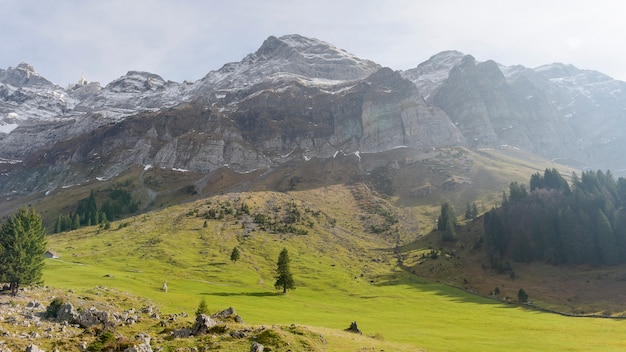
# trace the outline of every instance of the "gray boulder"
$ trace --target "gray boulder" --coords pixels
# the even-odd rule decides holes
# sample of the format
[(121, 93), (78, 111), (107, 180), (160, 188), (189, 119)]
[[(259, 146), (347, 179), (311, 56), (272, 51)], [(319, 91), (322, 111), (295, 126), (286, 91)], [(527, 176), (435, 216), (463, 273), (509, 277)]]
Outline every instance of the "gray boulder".
[(31, 343), (32, 344), (28, 345), (25, 351), (28, 352), (44, 352), (44, 350), (35, 345)]
[(142, 333), (135, 336), (135, 337), (140, 343), (133, 346), (125, 349), (124, 352), (152, 352), (152, 347), (151, 349), (150, 342), (151, 338), (148, 334), (144, 333)]
[(250, 350), (250, 352), (263, 352), (264, 350), (264, 346), (256, 341), (252, 343)]
[(70, 323), (74, 323), (77, 317), (78, 317), (78, 313), (75, 309), (71, 303), (67, 302), (60, 306), (57, 312), (56, 319), (58, 322), (63, 323), (63, 322)]
[(196, 321), (193, 326), (191, 332), (192, 335), (196, 336), (203, 335), (208, 333), (209, 329), (217, 324), (212, 318), (203, 314), (201, 314), (197, 316)]

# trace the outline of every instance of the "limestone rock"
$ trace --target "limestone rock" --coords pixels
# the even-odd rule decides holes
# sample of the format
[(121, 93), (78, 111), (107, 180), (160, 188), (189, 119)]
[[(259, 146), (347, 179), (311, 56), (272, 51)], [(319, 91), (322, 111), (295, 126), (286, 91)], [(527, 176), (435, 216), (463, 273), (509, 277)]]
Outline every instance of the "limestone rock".
[(229, 308), (223, 310), (212, 315), (211, 314), (211, 318), (216, 319), (223, 320), (231, 318), (235, 319), (233, 318), (238, 315), (233, 307), (229, 307)]
[(31, 343), (30, 345), (26, 346), (26, 352), (44, 352), (44, 350), (43, 350), (36, 345), (35, 345)]
[(58, 322), (63, 323), (74, 323), (77, 317), (78, 317), (78, 313), (70, 302), (66, 302), (60, 306), (57, 312), (56, 319)]
[(198, 336), (207, 334), (210, 328), (217, 324), (212, 318), (203, 314), (198, 315), (194, 324), (191, 330), (191, 334), (194, 336)]
[(44, 352), (44, 350), (33, 344), (29, 344), (26, 348), (25, 352)]
[(135, 336), (135, 337), (139, 342), (139, 344), (137, 344), (124, 350), (124, 352), (152, 352), (152, 347), (151, 349), (150, 342), (151, 338), (148, 334), (144, 333), (142, 333)]
[(263, 352), (264, 350), (264, 346), (261, 344), (255, 341), (251, 344), (250, 352)]

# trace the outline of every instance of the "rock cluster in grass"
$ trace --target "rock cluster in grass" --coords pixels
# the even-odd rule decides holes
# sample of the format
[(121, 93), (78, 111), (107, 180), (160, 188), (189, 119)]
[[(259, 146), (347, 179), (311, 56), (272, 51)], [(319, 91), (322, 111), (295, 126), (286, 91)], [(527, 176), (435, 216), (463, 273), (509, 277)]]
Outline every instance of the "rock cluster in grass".
[[(179, 342), (186, 346), (197, 343), (205, 349), (218, 349), (223, 344), (234, 344), (241, 348), (248, 345), (251, 351), (261, 351), (289, 346), (292, 338), (305, 340), (304, 345), (308, 345), (318, 339), (325, 344), (322, 336), (310, 335), (293, 325), (287, 328), (278, 326), (266, 327), (247, 326), (232, 306), (211, 315), (199, 314), (193, 322), (189, 322), (189, 316), (184, 312), (177, 314), (162, 314), (156, 306), (148, 305), (138, 309), (134, 308), (123, 310), (109, 302), (125, 294), (113, 290), (107, 291), (107, 303), (90, 296), (78, 297), (71, 292), (65, 293), (46, 288), (39, 288), (19, 291), (18, 297), (0, 293), (0, 352), (33, 351), (60, 351), (69, 350), (85, 352), (102, 349), (129, 352), (141, 352), (164, 351), (179, 344), (174, 341), (180, 339), (196, 339)], [(105, 296), (104, 288), (96, 288), (94, 296)], [(176, 349), (182, 351), (188, 349)]]
[(100, 310), (93, 306), (85, 309), (76, 310), (70, 302), (66, 302), (60, 306), (56, 316), (50, 317), (63, 324), (75, 324), (82, 328), (89, 328), (98, 325), (105, 327), (114, 327), (122, 325), (132, 325), (142, 318), (135, 313), (134, 309), (127, 310), (121, 313), (104, 310)]
[[(85, 332), (92, 328), (103, 329), (112, 329), (123, 325), (127, 326), (135, 324), (143, 319), (159, 319), (159, 313), (157, 308), (153, 306), (147, 306), (140, 309), (133, 308), (120, 312), (111, 306), (100, 304), (87, 300), (71, 299), (74, 303), (50, 295), (52, 291), (45, 288), (38, 288), (32, 289), (27, 288), (19, 290), (17, 297), (6, 293), (0, 294), (0, 352), (23, 351), (44, 351), (38, 346), (54, 341), (77, 341), (71, 349), (86, 351), (91, 340)], [(129, 347), (130, 351), (142, 352), (151, 351), (149, 342), (151, 336), (145, 334), (136, 336), (130, 341), (137, 341), (133, 346)], [(57, 302), (51, 315), (50, 306)], [(48, 305), (42, 303), (38, 300), (52, 302)]]

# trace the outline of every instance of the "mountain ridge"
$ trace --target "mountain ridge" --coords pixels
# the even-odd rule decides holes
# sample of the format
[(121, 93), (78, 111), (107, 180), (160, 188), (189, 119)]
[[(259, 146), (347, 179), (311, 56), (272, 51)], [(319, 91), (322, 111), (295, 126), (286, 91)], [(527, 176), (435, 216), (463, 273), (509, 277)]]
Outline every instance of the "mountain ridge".
[(338, 153), (381, 152), (399, 147), (417, 148), (468, 147), (477, 150), (508, 145), (577, 167), (626, 169), (626, 157), (618, 152), (626, 143), (626, 129), (621, 122), (626, 114), (626, 84), (594, 71), (580, 70), (571, 65), (553, 64), (534, 69), (502, 66), (490, 60), (479, 62), (471, 56), (455, 51), (440, 52), (410, 71), (395, 71), (357, 57), (326, 42), (297, 35), (267, 38), (257, 51), (206, 75), (195, 82), (175, 83), (150, 72), (132, 71), (102, 87), (99, 83), (84, 81), (64, 89), (44, 79), (28, 64), (0, 72), (0, 154), (2, 160), (23, 161), (3, 164), (0, 192), (7, 194), (48, 191), (65, 183), (61, 175), (73, 174), (77, 181), (94, 177), (111, 178), (127, 167), (147, 165), (209, 173), (223, 167), (230, 167), (239, 172), (273, 168), (287, 162), (305, 162), (311, 158), (328, 158)]

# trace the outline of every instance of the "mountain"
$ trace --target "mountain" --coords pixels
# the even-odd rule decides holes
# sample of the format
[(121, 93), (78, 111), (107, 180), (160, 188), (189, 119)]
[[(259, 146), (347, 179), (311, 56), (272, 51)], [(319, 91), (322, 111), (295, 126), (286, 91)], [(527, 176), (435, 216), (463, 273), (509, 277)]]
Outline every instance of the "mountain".
[[(553, 64), (532, 69), (519, 66), (506, 67), (491, 61), (479, 62), (471, 56), (455, 51), (441, 52), (410, 71), (397, 72), (351, 54), (323, 41), (296, 35), (267, 38), (257, 51), (248, 55), (238, 62), (228, 63), (195, 82), (178, 83), (164, 80), (157, 74), (131, 71), (103, 87), (99, 83), (82, 80), (64, 89), (48, 81), (26, 63), (0, 72), (0, 194), (14, 198), (37, 193), (44, 193), (96, 179), (113, 179), (130, 168), (176, 170), (209, 175), (225, 168), (239, 173), (270, 172), (284, 165), (304, 165), (314, 159), (325, 160), (336, 156), (384, 153), (399, 148), (408, 148), (415, 155), (441, 147), (466, 147), (475, 151), (509, 146), (579, 168), (610, 168), (617, 172), (626, 168), (626, 156), (619, 152), (626, 146), (626, 128), (623, 122), (626, 100), (624, 84), (598, 72), (578, 69), (571, 65)], [(366, 174), (374, 170), (362, 165), (359, 172)]]
[(615, 170), (624, 170), (626, 159), (619, 151), (625, 146), (626, 128), (623, 123), (626, 116), (625, 82), (615, 80), (596, 71), (581, 70), (571, 65), (553, 64), (531, 69), (520, 66), (504, 67), (492, 61), (478, 62), (469, 55), (463, 57), (457, 52), (445, 52), (435, 56), (412, 71), (406, 71), (405, 77), (412, 79), (421, 90), (428, 93), (427, 102), (444, 110), (466, 138), (471, 148), (490, 148), (502, 145), (509, 145), (580, 168), (609, 168)]

